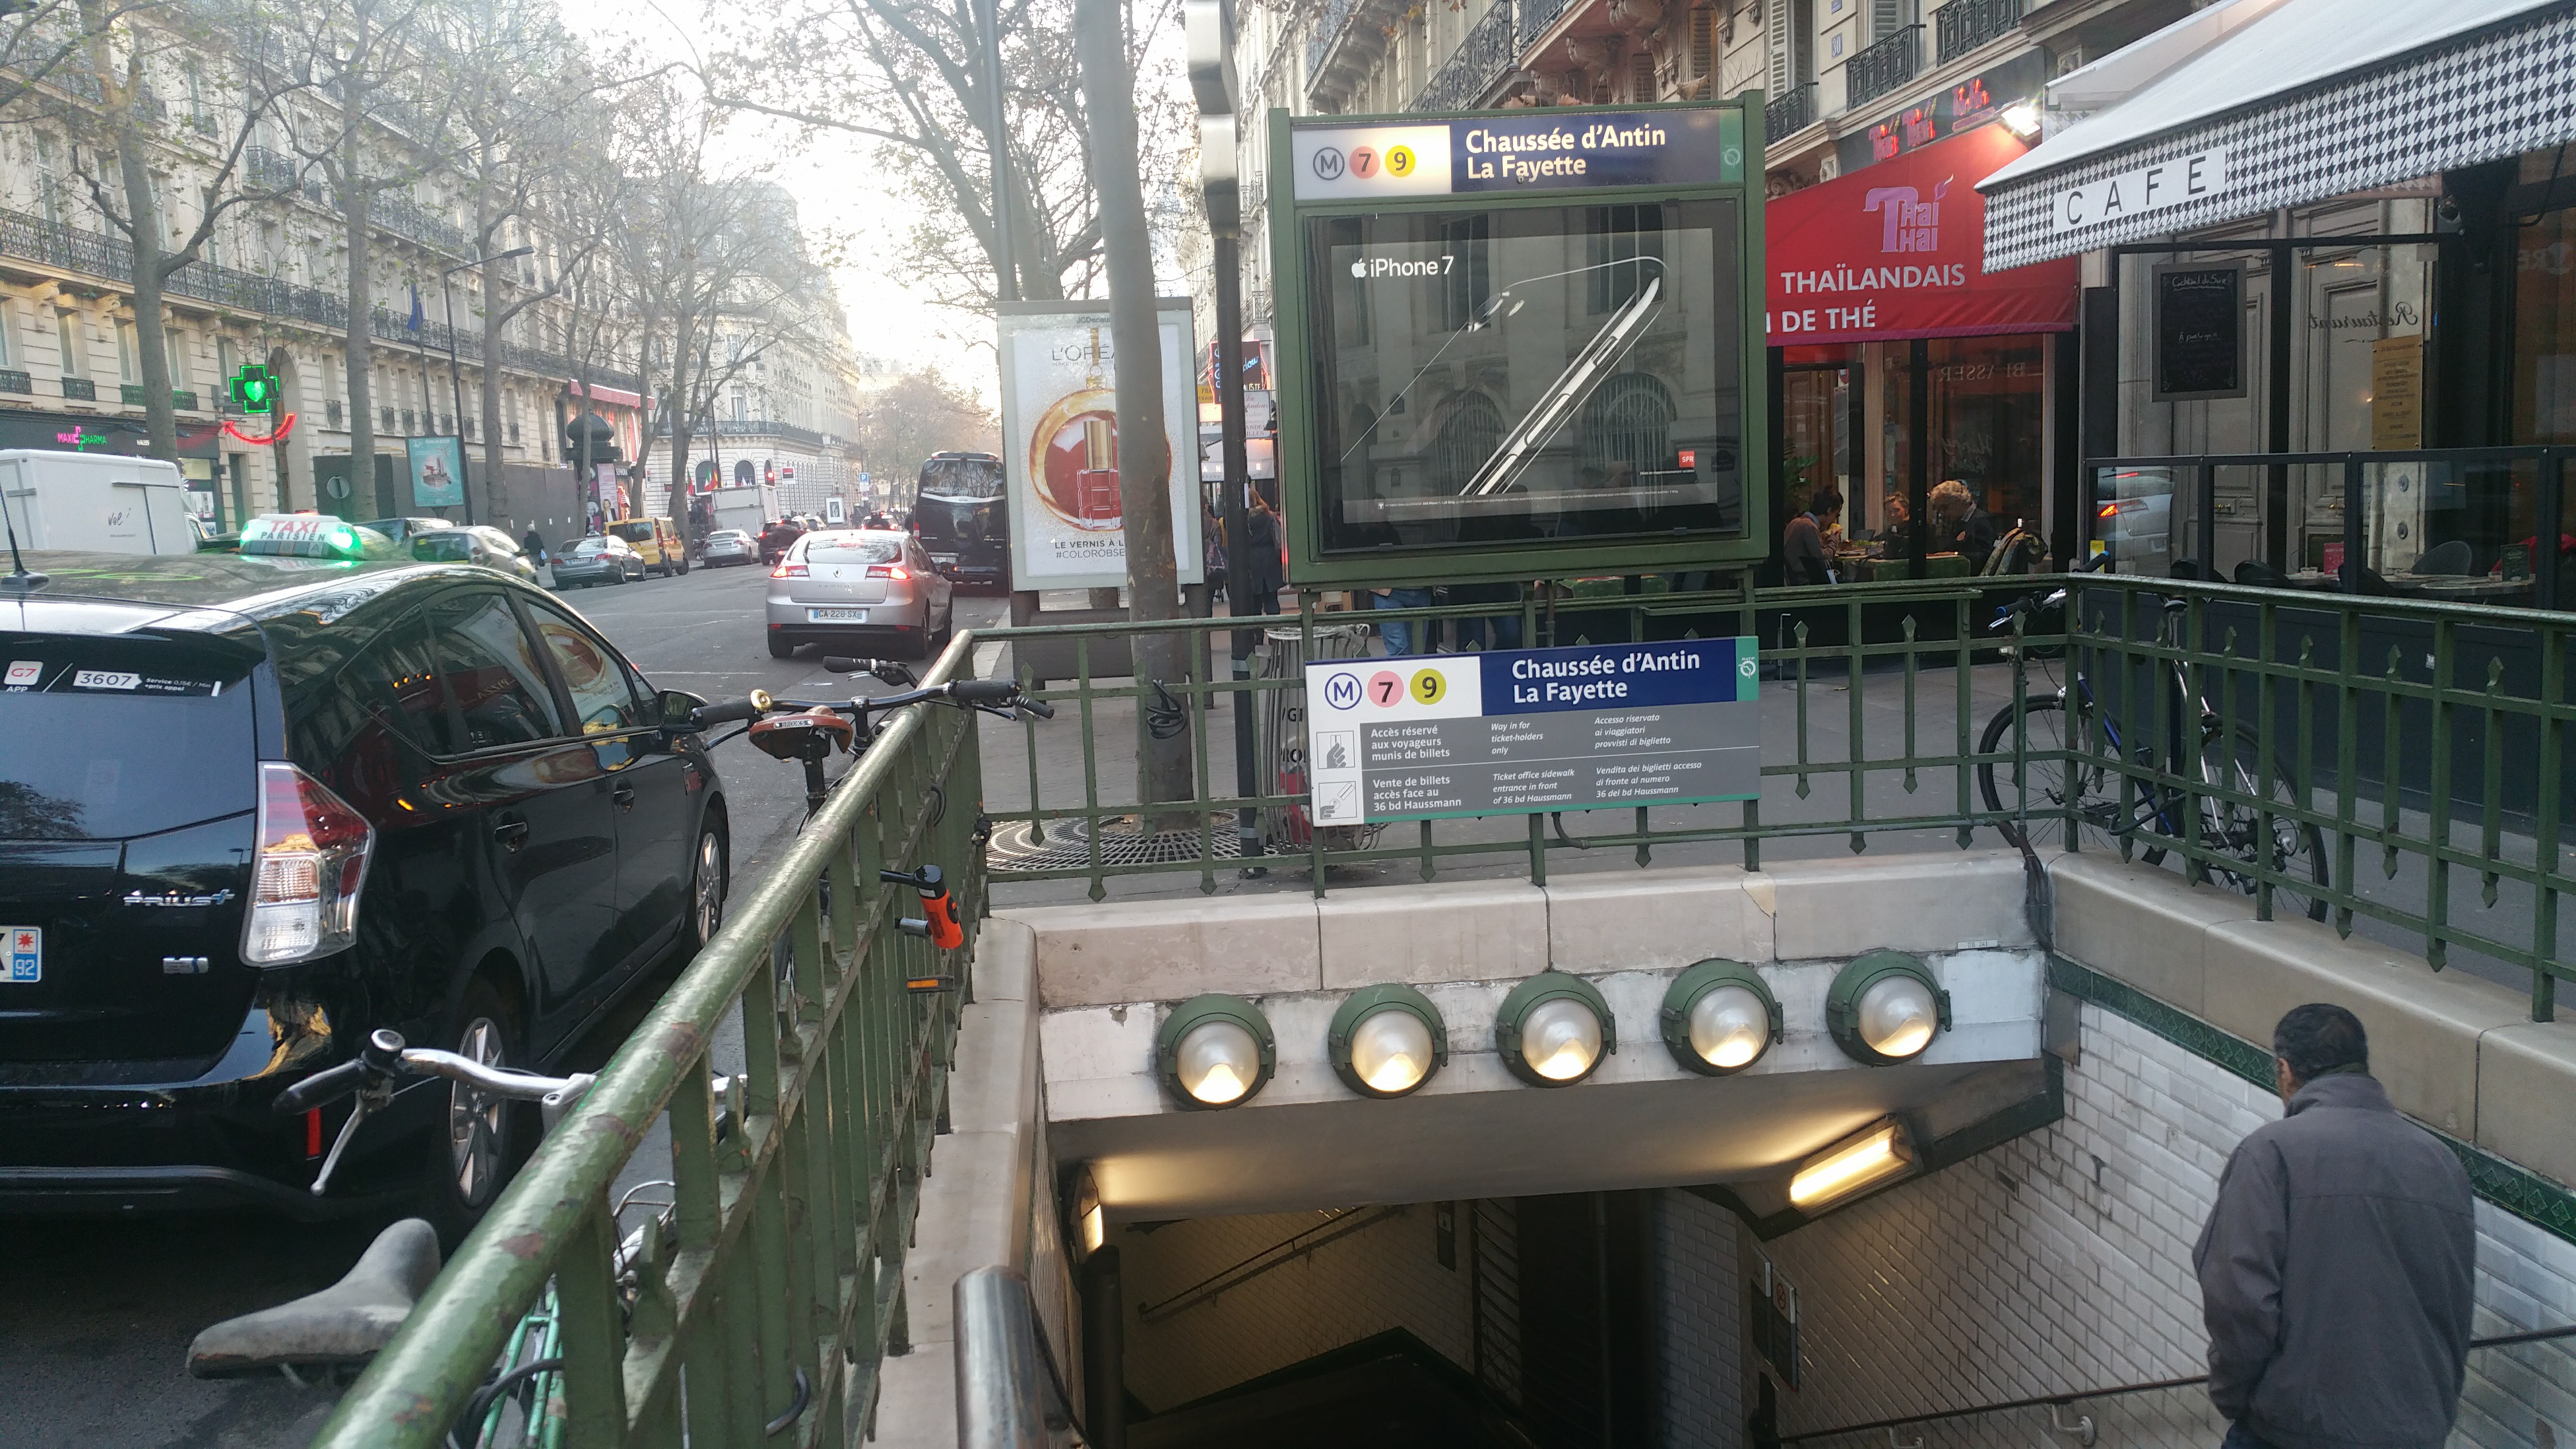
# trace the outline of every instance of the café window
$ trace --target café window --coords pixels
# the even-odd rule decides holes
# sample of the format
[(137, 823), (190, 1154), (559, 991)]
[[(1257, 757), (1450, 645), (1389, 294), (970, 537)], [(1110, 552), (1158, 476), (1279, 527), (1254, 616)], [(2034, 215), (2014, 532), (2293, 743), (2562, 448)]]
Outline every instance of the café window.
[(1743, 537), (1747, 529), (1741, 456), (1742, 372), (1738, 353), (1736, 201), (1707, 199), (1644, 205), (1498, 208), (1479, 212), (1396, 212), (1308, 219), (1321, 542), (1324, 552), (1350, 554), (1384, 547), (1461, 549), (1579, 537)]

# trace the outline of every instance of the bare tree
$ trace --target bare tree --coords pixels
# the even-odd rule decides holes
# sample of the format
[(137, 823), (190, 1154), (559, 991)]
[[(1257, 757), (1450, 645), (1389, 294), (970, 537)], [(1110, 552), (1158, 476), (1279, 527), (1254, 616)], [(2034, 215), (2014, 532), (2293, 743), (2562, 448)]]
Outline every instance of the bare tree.
[(439, 57), (424, 52), (432, 40), (425, 22), (432, 0), (328, 0), (288, 13), (294, 27), (279, 36), (284, 63), (308, 95), (283, 109), (290, 143), (301, 161), (319, 170), (344, 218), (347, 314), (345, 357), (350, 406), (351, 485), (373, 467), (375, 416), (372, 396), (375, 216), (386, 193), (404, 192), (450, 159), (449, 117), (454, 99)]
[[(1137, 160), (1133, 81), (1119, 0), (1075, 0), (1082, 88), (1092, 118), (1091, 145), (1110, 294), (1116, 397), (1118, 463), (1131, 620), (1142, 623), (1180, 618), (1170, 491), (1172, 460), (1163, 401), (1163, 372), (1153, 263)], [(1188, 731), (1153, 728), (1150, 710), (1140, 710), (1139, 795), (1149, 832), (1178, 827), (1188, 822), (1155, 806), (1191, 799), (1193, 778)], [(1181, 681), (1189, 678), (1189, 635), (1141, 634), (1134, 642), (1139, 681)]]
[(49, 99), (38, 83), (50, 84), (82, 95), (90, 89), (89, 39), (95, 28), (121, 25), (130, 16), (147, 15), (163, 8), (169, 0), (123, 0), (86, 7), (77, 0), (17, 0), (22, 8), (0, 15), (0, 113), (22, 112), (29, 101), (44, 110)]
[(231, 187), (261, 118), (296, 84), (252, 63), (239, 115), (199, 174), (205, 197), (192, 227), (179, 234), (154, 181), (154, 163), (176, 147), (174, 129), (193, 125), (197, 116), (172, 116), (150, 85), (152, 74), (238, 35), (258, 18), (254, 12), (232, 12), (218, 18), (182, 7), (122, 8), (103, 0), (75, 0), (84, 64), (61, 74), (93, 80), (99, 96), (96, 106), (62, 113), (67, 129), (90, 144), (73, 148), (72, 167), (104, 222), (131, 247), (131, 279), (137, 362), (146, 413), (147, 450), (152, 457), (177, 461), (176, 418), (163, 299), (169, 279), (198, 258), (224, 215), (240, 207), (271, 203), (292, 194), (290, 190)]
[[(988, 86), (974, 0), (764, 0), (704, 73), (714, 103), (876, 143), (876, 157), (916, 218), (906, 234), (909, 269), (943, 303), (988, 315), (1006, 273), (1022, 297), (1048, 299), (1086, 295), (1100, 276), (1102, 243), (1091, 157), (1091, 116), (1083, 103), (1076, 62), (1074, 0), (997, 0), (1005, 102), (998, 119)], [(1176, 173), (1193, 140), (1185, 107), (1159, 87), (1137, 101), (1146, 146), (1137, 163), (1157, 178)], [(1130, 17), (1125, 60), (1131, 74), (1146, 63), (1144, 41), (1173, 24), (1178, 0), (1123, 0)], [(992, 157), (1005, 155), (1013, 255), (1004, 257), (992, 200)], [(792, 78), (812, 102), (786, 106), (763, 98), (781, 76)]]

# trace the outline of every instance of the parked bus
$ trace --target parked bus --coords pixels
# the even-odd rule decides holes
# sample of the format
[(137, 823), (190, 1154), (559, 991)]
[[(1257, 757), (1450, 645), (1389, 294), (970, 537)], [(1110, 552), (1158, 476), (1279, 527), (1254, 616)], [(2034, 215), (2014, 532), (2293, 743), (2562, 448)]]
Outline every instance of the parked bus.
[(959, 584), (988, 586), (1007, 590), (1011, 583), (1010, 543), (1004, 495), (1005, 479), (1002, 459), (990, 453), (940, 452), (921, 464), (910, 527), (940, 572)]

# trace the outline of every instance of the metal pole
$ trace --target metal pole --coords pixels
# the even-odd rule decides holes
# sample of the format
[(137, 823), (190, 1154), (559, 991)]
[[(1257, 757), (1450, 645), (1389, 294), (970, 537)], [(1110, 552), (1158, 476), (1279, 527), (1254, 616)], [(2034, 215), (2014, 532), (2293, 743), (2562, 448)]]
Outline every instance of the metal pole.
[(1907, 423), (1908, 440), (1909, 540), (1912, 560), (1908, 576), (1917, 579), (1928, 578), (1930, 541), (1928, 512), (1929, 480), (1929, 341), (1919, 338), (1910, 342)]
[(2534, 580), (2534, 606), (2546, 610), (2561, 608), (2574, 601), (2559, 598), (2560, 566), (2560, 539), (2565, 531), (2563, 475), (2564, 455), (2553, 451), (2541, 460), (2536, 528), (2531, 566)]
[(2344, 502), (2344, 566), (2341, 572), (2341, 590), (2349, 595), (2360, 592), (2361, 569), (2364, 562), (2367, 537), (2364, 504), (2364, 461), (2358, 453), (2347, 456), (2344, 466), (2343, 488)]
[[(2291, 310), (2295, 285), (2290, 274), (2294, 261), (2292, 245), (2278, 242), (2269, 249), (2272, 277), (2268, 340), (2267, 384), (2268, 452), (2287, 453), (2290, 447), (2291, 377), (2293, 333)], [(2289, 465), (2277, 464), (2268, 468), (2264, 524), (2265, 561), (2274, 569), (2287, 572), (2290, 507)]]
[[(1244, 491), (1249, 483), (1243, 381), (1239, 229), (1216, 231), (1213, 240), (1217, 340), (1216, 387), (1220, 407), (1222, 467), (1221, 520), (1227, 542), (1228, 605), (1231, 616), (1259, 618), (1268, 613), (1247, 585), (1251, 553)], [(1259, 776), (1252, 700), (1248, 689), (1238, 689), (1233, 698), (1236, 796), (1253, 797)], [(1258, 635), (1240, 627), (1231, 634), (1232, 678), (1240, 685), (1250, 680), (1250, 659)], [(1237, 812), (1240, 855), (1248, 859), (1262, 853), (1256, 810), (1246, 805)]]
[[(451, 267), (441, 273), (442, 307), (449, 335), (447, 349), (450, 363), (453, 413), (450, 421), (459, 442), (459, 459), (462, 464), (461, 425), (463, 415), (461, 399), (461, 371), (458, 360), (457, 332), (452, 303), (452, 275), (457, 268)], [(460, 481), (465, 499), (466, 522), (473, 522), (471, 474), (470, 467)], [(496, 480), (486, 479), (486, 488), (495, 486)], [(487, 358), (484, 365), (491, 366), (491, 360)], [(481, 263), (469, 263), (464, 266), (475, 266)]]
[(1025, 1279), (1008, 1268), (987, 1265), (958, 1276), (952, 1290), (956, 1359), (954, 1381), (960, 1449), (1044, 1449), (1051, 1439), (1045, 1427), (1041, 1373), (1035, 1349), (1036, 1326)]
[(1124, 1326), (1119, 1248), (1105, 1245), (1092, 1251), (1083, 1263), (1084, 1284), (1082, 1296), (1083, 1330), (1084, 1421), (1091, 1449), (1126, 1449), (1125, 1389), (1123, 1371)]

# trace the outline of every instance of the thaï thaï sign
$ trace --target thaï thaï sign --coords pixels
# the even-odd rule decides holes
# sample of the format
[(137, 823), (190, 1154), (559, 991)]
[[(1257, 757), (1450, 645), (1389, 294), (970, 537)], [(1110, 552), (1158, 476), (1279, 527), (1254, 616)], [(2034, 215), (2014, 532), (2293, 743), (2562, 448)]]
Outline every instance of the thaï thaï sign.
[(1772, 346), (2064, 330), (2073, 326), (2079, 273), (2072, 258), (1989, 275), (1982, 268), (1984, 201), (1974, 184), (2027, 150), (2003, 125), (1987, 125), (1770, 202), (1765, 215), (1767, 328)]

